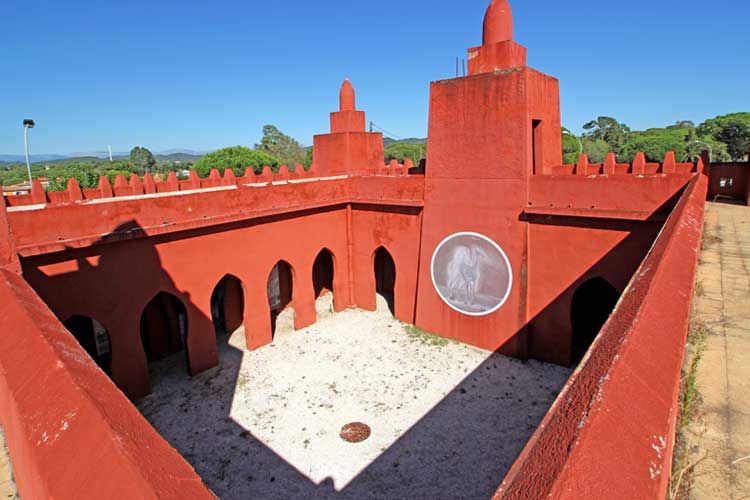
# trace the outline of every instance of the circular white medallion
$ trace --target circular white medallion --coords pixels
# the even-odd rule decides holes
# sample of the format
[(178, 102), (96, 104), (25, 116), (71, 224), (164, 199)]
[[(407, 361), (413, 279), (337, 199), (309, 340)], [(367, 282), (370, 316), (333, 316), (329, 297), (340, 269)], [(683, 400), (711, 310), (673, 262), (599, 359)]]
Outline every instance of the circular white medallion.
[(453, 309), (463, 314), (474, 316), (488, 315), (498, 310), (506, 301), (512, 288), (512, 269), (506, 254), (498, 244), (482, 234), (470, 232), (461, 232), (449, 236), (440, 243), (433, 254), (431, 265), (432, 280), (436, 291), (444, 302)]

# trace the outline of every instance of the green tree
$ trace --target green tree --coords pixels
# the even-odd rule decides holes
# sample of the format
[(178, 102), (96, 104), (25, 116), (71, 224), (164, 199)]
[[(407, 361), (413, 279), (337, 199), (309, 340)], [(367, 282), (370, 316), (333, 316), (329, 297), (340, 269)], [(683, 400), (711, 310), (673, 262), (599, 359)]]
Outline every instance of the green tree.
[(694, 129), (695, 125), (693, 121), (687, 120), (680, 120), (675, 123), (675, 124), (668, 127), (667, 128), (668, 130), (683, 129)]
[(246, 147), (240, 146), (236, 146), (219, 150), (204, 156), (194, 166), (194, 170), (202, 177), (207, 177), (211, 169), (216, 168), (223, 174), (224, 170), (231, 168), (234, 172), (236, 176), (242, 176), (247, 167), (252, 167), (255, 173), (261, 173), (264, 166), (270, 166), (274, 172), (278, 172), (281, 162), (278, 158), (261, 151), (252, 150)]
[(131, 150), (130, 157), (130, 161), (135, 168), (140, 172), (150, 172), (155, 167), (157, 163), (152, 153), (144, 147), (136, 146)]
[[(602, 139), (596, 139), (588, 137), (583, 138), (583, 150), (585, 154), (587, 154), (591, 163), (603, 163), (608, 153), (612, 151), (610, 144)], [(572, 163), (577, 163), (577, 160)]]
[[(742, 161), (750, 152), (750, 112), (741, 112), (720, 116), (705, 121), (697, 128), (697, 132), (700, 139), (710, 143), (713, 140), (725, 145), (726, 152), (729, 159), (736, 161)], [(713, 161), (721, 161), (721, 145), (713, 153)]]
[(568, 129), (563, 127), (562, 141), (563, 157), (563, 164), (576, 164), (582, 151), (581, 150), (582, 144), (579, 144), (579, 139), (571, 133)]
[(307, 171), (311, 168), (313, 161), (313, 147), (308, 147), (305, 156), (305, 158), (302, 164)]
[(620, 123), (612, 117), (601, 116), (596, 119), (585, 124), (583, 128), (587, 131), (583, 136), (596, 140), (603, 140), (610, 146), (610, 150), (618, 154), (628, 140), (631, 130), (627, 125)]
[(394, 159), (401, 163), (403, 163), (406, 159), (410, 159), (415, 165), (418, 165), (420, 161), (426, 157), (426, 144), (415, 144), (393, 143), (385, 148), (385, 162), (387, 163)]
[(683, 138), (678, 136), (662, 135), (645, 135), (631, 139), (621, 150), (619, 157), (622, 161), (632, 162), (638, 152), (644, 152), (647, 161), (652, 162), (662, 162), (669, 151), (674, 151), (679, 161), (686, 153), (686, 146)]
[(295, 139), (282, 133), (275, 125), (267, 125), (263, 127), (263, 136), (260, 143), (255, 145), (255, 149), (268, 154), (278, 159), (283, 164), (293, 167), (304, 163), (306, 156), (306, 152)]

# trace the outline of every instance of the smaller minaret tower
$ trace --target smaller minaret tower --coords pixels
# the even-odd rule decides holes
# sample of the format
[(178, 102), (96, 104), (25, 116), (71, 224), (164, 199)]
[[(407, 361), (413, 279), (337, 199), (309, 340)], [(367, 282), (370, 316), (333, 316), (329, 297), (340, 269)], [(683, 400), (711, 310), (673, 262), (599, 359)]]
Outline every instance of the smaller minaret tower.
[(365, 132), (366, 127), (365, 122), (365, 112), (356, 110), (356, 98), (355, 91), (350, 81), (347, 78), (342, 85), (340, 92), (340, 111), (331, 113), (331, 133), (352, 132)]
[(384, 167), (384, 149), (382, 133), (366, 133), (366, 119), (365, 112), (356, 110), (356, 93), (351, 83), (348, 79), (343, 82), (340, 91), (339, 98), (340, 102), (339, 111), (331, 113), (330, 118), (331, 133), (314, 136), (313, 164), (321, 175), (340, 175), (366, 171)]

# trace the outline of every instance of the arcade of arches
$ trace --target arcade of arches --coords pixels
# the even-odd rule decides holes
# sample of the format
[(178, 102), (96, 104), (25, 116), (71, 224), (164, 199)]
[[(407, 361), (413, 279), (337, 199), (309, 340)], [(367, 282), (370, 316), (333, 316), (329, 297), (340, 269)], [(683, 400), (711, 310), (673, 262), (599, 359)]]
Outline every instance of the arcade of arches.
[[(143, 311), (140, 323), (140, 335), (144, 351), (149, 364), (159, 361), (171, 355), (184, 352), (185, 372), (190, 373), (190, 365), (186, 350), (189, 329), (185, 305), (173, 294), (161, 292), (150, 301)], [(571, 341), (571, 365), (579, 364), (616, 305), (620, 294), (609, 282), (599, 276), (581, 284), (575, 291), (570, 308), (570, 319), (573, 333)], [(211, 297), (211, 319), (217, 338), (225, 339), (244, 325), (245, 294), (243, 282), (235, 275), (227, 274), (214, 287)], [(101, 369), (111, 376), (112, 353), (107, 329), (96, 320), (85, 316), (73, 315), (63, 323)], [(274, 265), (268, 276), (266, 289), (270, 315), (271, 331), (275, 332), (277, 320), (282, 312), (293, 307), (294, 273), (290, 264), (283, 260)], [(396, 263), (386, 248), (380, 246), (373, 254), (374, 292), (384, 298), (393, 315), (396, 275)], [(316, 299), (334, 291), (335, 258), (330, 250), (323, 248), (316, 257), (311, 272), (314, 293)]]

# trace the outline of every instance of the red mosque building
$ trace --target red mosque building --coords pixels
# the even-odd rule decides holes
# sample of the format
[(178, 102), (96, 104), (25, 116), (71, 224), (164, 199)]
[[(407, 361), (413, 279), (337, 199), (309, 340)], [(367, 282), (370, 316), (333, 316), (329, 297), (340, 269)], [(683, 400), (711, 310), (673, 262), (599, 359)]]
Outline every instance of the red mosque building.
[[(663, 498), (670, 471), (679, 382), (710, 167), (707, 156), (697, 164), (677, 162), (671, 153), (660, 164), (647, 162), (641, 153), (632, 164), (618, 163), (613, 154), (602, 164), (591, 164), (584, 155), (575, 166), (562, 164), (559, 81), (526, 65), (526, 49), (514, 41), (512, 15), (507, 0), (493, 0), (485, 16), (483, 45), (469, 50), (469, 76), (431, 83), (427, 161), (423, 171), (409, 163), (384, 165), (383, 136), (365, 131), (365, 112), (356, 109), (355, 92), (348, 80), (341, 87), (339, 111), (331, 114), (331, 132), (314, 137), (314, 163), (308, 172), (298, 167), (236, 177), (231, 170), (200, 179), (194, 171), (187, 180), (118, 177), (112, 186), (104, 176), (96, 189), (81, 189), (72, 178), (66, 192), (46, 193), (37, 181), (29, 195), (6, 198), (0, 209), (0, 413), (22, 498), (212, 498), (188, 464), (144, 421), (129, 401), (150, 393), (149, 362), (184, 349), (192, 375), (217, 365), (216, 332), (244, 325), (248, 349), (260, 348), (273, 340), (275, 314), (291, 306), (297, 330), (316, 323), (315, 300), (324, 287), (333, 291), (335, 309), (375, 309), (377, 292), (390, 299), (395, 318), (451, 339), (526, 360), (535, 359), (578, 368), (497, 492), (497, 498)], [(80, 480), (92, 466), (97, 477)]]

